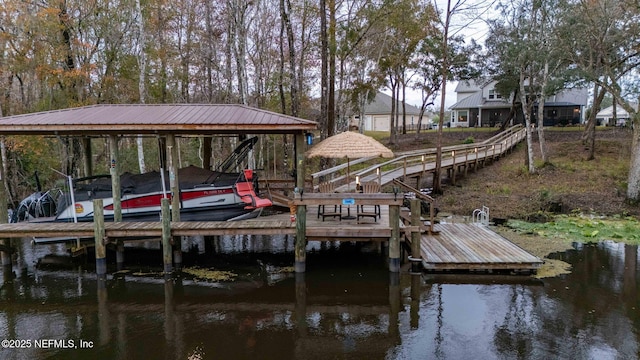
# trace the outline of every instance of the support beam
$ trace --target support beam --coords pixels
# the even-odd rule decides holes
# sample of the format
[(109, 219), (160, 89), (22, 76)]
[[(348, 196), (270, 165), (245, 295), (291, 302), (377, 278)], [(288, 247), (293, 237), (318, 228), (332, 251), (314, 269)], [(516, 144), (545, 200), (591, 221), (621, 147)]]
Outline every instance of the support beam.
[(294, 268), (296, 273), (304, 273), (306, 269), (306, 205), (296, 205), (296, 223), (295, 254), (295, 259)]
[(175, 136), (170, 134), (168, 135), (166, 140), (167, 152), (167, 168), (169, 175), (170, 190), (172, 195), (171, 201), (172, 221), (180, 221), (180, 193), (179, 189), (178, 166), (178, 155)]
[(96, 270), (97, 276), (105, 275), (107, 271), (106, 262), (105, 230), (104, 220), (103, 199), (96, 199), (93, 201), (94, 211), (94, 229)]
[[(181, 196), (179, 187), (178, 166), (178, 148), (175, 136), (171, 134), (167, 136), (167, 164), (169, 175), (170, 190), (172, 195), (171, 200), (171, 220), (176, 222), (180, 221)], [(181, 242), (181, 238), (177, 236), (172, 239), (173, 247), (173, 259), (176, 267), (180, 268), (182, 263)]]
[(400, 210), (400, 206), (396, 205), (389, 205), (389, 222), (391, 229), (391, 236), (389, 240), (389, 272), (400, 272), (400, 239), (399, 232)]
[(305, 181), (305, 171), (306, 163), (304, 154), (306, 146), (305, 137), (303, 133), (295, 133), (296, 163), (296, 186), (299, 189), (304, 189)]
[[(421, 253), (420, 248), (421, 234), (420, 230), (416, 231), (411, 231), (411, 272), (421, 272)], [(419, 228), (421, 225), (421, 201), (418, 199), (413, 199), (410, 204), (411, 210), (411, 225), (415, 227), (416, 226)]]
[[(5, 179), (3, 158), (4, 157), (0, 156), (0, 223), (4, 224), (8, 222), (8, 209), (6, 189), (5, 183)], [(1, 263), (4, 267), (8, 268), (12, 266), (11, 256), (10, 252), (6, 251), (0, 251), (0, 257)], [(4, 248), (10, 247), (10, 239), (0, 239), (0, 245)], [(4, 141), (2, 138), (0, 146), (4, 147)]]
[(212, 140), (213, 138), (209, 136), (204, 136), (202, 140), (203, 141), (202, 154), (201, 154), (203, 161), (203, 168), (206, 169), (210, 170), (212, 169), (212, 165), (211, 161), (212, 157)]
[(91, 137), (83, 137), (82, 140), (83, 151), (83, 155), (84, 173), (86, 177), (93, 176), (93, 160), (92, 156)]
[(114, 135), (109, 135), (109, 144), (111, 161), (110, 166), (110, 171), (112, 183), (113, 206), (114, 216), (114, 222), (122, 222), (121, 192), (120, 173), (119, 155), (118, 142), (118, 138)]

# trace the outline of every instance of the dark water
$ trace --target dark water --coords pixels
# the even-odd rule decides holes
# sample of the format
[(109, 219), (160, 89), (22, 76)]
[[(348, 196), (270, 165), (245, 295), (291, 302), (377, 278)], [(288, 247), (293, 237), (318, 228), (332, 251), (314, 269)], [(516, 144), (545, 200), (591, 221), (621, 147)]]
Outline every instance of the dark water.
[[(185, 253), (185, 262), (234, 269), (239, 275), (234, 283), (214, 284), (177, 276), (167, 279), (155, 273), (161, 266), (161, 254), (153, 250), (138, 251), (127, 249), (128, 273), (114, 276), (112, 268), (105, 282), (96, 278), (91, 259), (69, 263), (64, 246), (32, 246), (20, 241), (12, 272), (3, 274), (0, 291), (0, 338), (4, 340), (0, 359), (541, 359), (635, 359), (639, 357), (638, 248), (610, 242), (591, 245), (576, 245), (574, 250), (554, 255), (574, 266), (571, 275), (541, 280), (520, 276), (488, 275), (410, 275), (406, 270), (397, 277), (384, 268), (385, 257), (374, 247), (311, 243), (306, 275), (278, 274), (279, 266), (291, 264), (293, 240), (285, 238), (224, 239), (211, 248), (219, 253), (213, 263), (209, 254)], [(275, 247), (273, 255), (264, 251)]]

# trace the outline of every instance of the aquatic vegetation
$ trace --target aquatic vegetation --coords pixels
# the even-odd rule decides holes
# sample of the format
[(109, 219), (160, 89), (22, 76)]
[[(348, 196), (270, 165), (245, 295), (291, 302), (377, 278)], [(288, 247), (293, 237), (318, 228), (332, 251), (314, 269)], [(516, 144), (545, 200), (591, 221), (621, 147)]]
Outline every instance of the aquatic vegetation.
[(230, 271), (226, 271), (209, 269), (205, 269), (197, 267), (190, 267), (188, 268), (183, 268), (182, 271), (183, 273), (188, 274), (194, 277), (194, 279), (198, 279), (217, 282), (228, 281), (233, 281), (238, 275)]
[(552, 221), (541, 223), (531, 223), (519, 220), (509, 220), (507, 226), (521, 233), (532, 234), (545, 237), (551, 237), (580, 242), (595, 242), (609, 240), (631, 244), (640, 244), (640, 222), (636, 219), (632, 217), (621, 217), (607, 218), (584, 215), (560, 215), (553, 217)]

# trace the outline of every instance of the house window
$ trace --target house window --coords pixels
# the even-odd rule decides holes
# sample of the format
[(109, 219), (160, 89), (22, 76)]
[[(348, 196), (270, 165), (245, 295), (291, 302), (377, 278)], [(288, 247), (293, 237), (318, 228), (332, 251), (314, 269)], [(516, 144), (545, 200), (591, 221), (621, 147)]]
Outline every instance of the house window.
[(458, 111), (458, 117), (457, 121), (460, 122), (467, 122), (468, 120), (468, 111), (466, 110), (460, 110), (462, 111)]
[(499, 93), (494, 90), (496, 89), (492, 89), (488, 91), (490, 92), (489, 93), (488, 98), (492, 100), (493, 99), (501, 99), (502, 97)]

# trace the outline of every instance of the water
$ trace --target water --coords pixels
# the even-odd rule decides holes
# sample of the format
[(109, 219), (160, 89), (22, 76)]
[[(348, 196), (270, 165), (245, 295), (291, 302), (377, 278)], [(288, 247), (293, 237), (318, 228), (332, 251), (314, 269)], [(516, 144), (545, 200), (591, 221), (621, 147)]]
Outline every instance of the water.
[(371, 245), (311, 243), (304, 276), (278, 272), (293, 261), (291, 238), (251, 238), (225, 238), (209, 247), (219, 255), (204, 255), (202, 242), (185, 256), (185, 263), (233, 270), (239, 275), (234, 282), (215, 284), (178, 276), (165, 279), (159, 272), (162, 256), (158, 250), (126, 250), (128, 272), (115, 273), (112, 267), (106, 280), (97, 280), (91, 261), (70, 262), (63, 245), (31, 247), (27, 242), (20, 242), (12, 273), (3, 273), (0, 291), (0, 339), (12, 340), (0, 349), (0, 359), (636, 359), (640, 354), (638, 332), (640, 328), (637, 247), (608, 242), (592, 245), (575, 244), (575, 250), (552, 255), (573, 265), (573, 272), (567, 276), (538, 280), (522, 276), (494, 275), (430, 275), (390, 274), (384, 267), (385, 257)]

